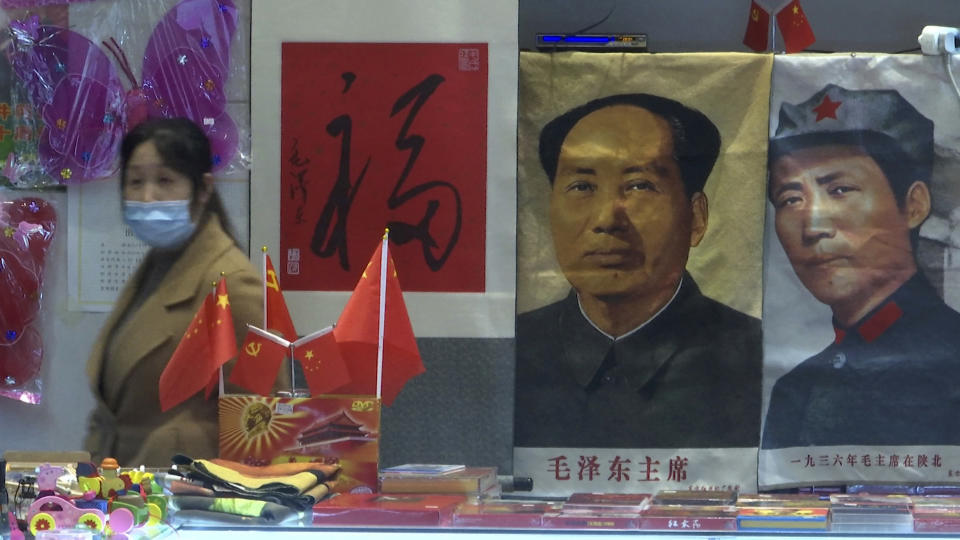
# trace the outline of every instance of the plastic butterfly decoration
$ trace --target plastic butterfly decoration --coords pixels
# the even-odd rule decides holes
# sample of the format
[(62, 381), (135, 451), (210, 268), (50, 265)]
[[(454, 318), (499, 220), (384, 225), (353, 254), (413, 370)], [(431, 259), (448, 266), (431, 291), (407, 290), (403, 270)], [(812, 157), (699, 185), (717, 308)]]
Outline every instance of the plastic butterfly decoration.
[(0, 306), (0, 395), (35, 403), (39, 401), (39, 385), (31, 384), (39, 373), (43, 353), (42, 340), (34, 322), (40, 310), (44, 258), (54, 234), (57, 218), (54, 208), (42, 198), (29, 197), (8, 201), (0, 200)]
[(42, 169), (61, 183), (77, 183), (110, 176), (116, 169), (115, 158), (124, 133), (150, 117), (188, 117), (201, 126), (211, 140), (214, 170), (229, 163), (238, 146), (237, 127), (227, 113), (224, 86), (229, 74), (230, 45), (237, 26), (238, 14), (233, 0), (182, 0), (167, 12), (154, 29), (144, 52), (141, 82), (137, 80), (124, 53), (113, 39), (103, 42), (129, 82), (130, 90), (125, 90), (117, 69), (103, 49), (79, 33), (57, 26), (40, 24), (38, 16), (11, 22), (12, 41), (8, 51), (14, 71), (26, 91), (33, 106), (42, 116), (44, 127), (39, 136), (38, 156)]

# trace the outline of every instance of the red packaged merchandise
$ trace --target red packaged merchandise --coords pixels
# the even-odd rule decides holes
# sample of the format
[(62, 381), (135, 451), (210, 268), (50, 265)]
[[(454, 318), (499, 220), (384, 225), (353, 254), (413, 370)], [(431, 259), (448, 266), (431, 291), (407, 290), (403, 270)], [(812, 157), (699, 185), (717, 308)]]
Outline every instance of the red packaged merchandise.
[(558, 513), (545, 513), (542, 522), (543, 528), (573, 529), (582, 530), (616, 530), (635, 529), (639, 528), (639, 512), (624, 511), (620, 513), (607, 512), (587, 513), (568, 513), (562, 511)]
[(913, 518), (914, 532), (953, 533), (960, 532), (960, 506), (952, 505), (936, 506), (918, 505), (914, 507)]
[(573, 493), (563, 504), (563, 513), (605, 513), (640, 512), (649, 502), (651, 494), (626, 493)]
[(442, 527), (451, 525), (454, 510), (466, 501), (466, 497), (461, 495), (383, 494), (341, 494), (316, 504), (313, 508), (313, 525), (318, 526), (378, 526), (401, 527)]
[(453, 526), (458, 527), (489, 528), (493, 529), (512, 528), (531, 528), (542, 527), (542, 516), (548, 512), (558, 513), (562, 504), (557, 503), (534, 501), (522, 501), (491, 500), (483, 501), (478, 504), (463, 504), (456, 511), (453, 518)]
[(255, 466), (296, 462), (316, 462), (340, 466), (340, 471), (334, 491), (341, 492), (373, 493), (376, 489), (379, 458), (380, 401), (371, 396), (266, 397), (257, 395), (225, 395), (219, 399), (219, 457)]
[(737, 507), (728, 505), (715, 506), (670, 505), (651, 505), (641, 512), (640, 528), (648, 530), (714, 531), (720, 531), (737, 530)]

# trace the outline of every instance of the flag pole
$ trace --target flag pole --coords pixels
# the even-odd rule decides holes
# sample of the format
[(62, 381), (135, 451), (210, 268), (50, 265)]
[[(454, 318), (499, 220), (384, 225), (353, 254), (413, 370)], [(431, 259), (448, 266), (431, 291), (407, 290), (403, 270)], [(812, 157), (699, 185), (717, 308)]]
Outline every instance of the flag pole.
[[(268, 326), (268, 287), (269, 277), (267, 274), (267, 253), (268, 249), (266, 245), (261, 246), (262, 255), (261, 262), (261, 272), (263, 287), (263, 322), (262, 329), (270, 333)], [(290, 365), (291, 379), (290, 393), (293, 394), (295, 390), (295, 359), (292, 353), (292, 349), (288, 349)]]
[(263, 286), (263, 322), (262, 329), (269, 331), (267, 327), (267, 275), (266, 266), (267, 246), (265, 245), (261, 247), (262, 256), (261, 259), (261, 275)]
[(770, 32), (769, 50), (772, 52), (776, 52), (775, 44), (776, 34), (776, 23), (775, 19), (771, 20), (770, 29), (769, 34)]
[[(225, 386), (223, 372), (223, 367), (221, 364), (218, 368), (218, 395), (221, 399), (225, 393)], [(213, 282), (213, 289), (211, 293), (213, 296), (215, 303), (217, 299), (217, 288), (218, 282)], [(220, 271), (220, 279), (223, 281), (225, 272)]]
[(386, 228), (382, 239), (380, 268), (379, 299), (378, 340), (377, 363), (377, 399), (381, 398), (382, 388), (383, 354), (384, 332), (385, 307), (387, 267), (388, 253), (388, 241), (389, 229)]

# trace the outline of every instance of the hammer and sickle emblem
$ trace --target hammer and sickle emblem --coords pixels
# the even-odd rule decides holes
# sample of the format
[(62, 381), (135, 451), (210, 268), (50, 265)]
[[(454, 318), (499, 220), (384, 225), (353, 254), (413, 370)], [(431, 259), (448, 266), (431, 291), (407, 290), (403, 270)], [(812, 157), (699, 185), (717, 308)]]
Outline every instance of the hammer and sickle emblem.
[(266, 287), (271, 288), (279, 293), (280, 291), (275, 271), (269, 269), (267, 272)]
[(759, 19), (759, 11), (758, 9), (755, 9), (751, 10), (751, 17), (754, 22), (757, 22)]
[(262, 344), (254, 342), (250, 342), (245, 346), (245, 350), (246, 354), (252, 357), (257, 357), (261, 350)]

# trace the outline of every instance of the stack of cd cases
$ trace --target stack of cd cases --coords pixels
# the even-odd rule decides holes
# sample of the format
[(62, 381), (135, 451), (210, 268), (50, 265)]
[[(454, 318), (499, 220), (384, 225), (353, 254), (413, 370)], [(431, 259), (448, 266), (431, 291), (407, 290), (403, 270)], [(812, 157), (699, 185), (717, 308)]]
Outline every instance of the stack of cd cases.
[(910, 498), (904, 495), (835, 494), (830, 496), (831, 526), (832, 532), (855, 533), (913, 533), (913, 518)]

